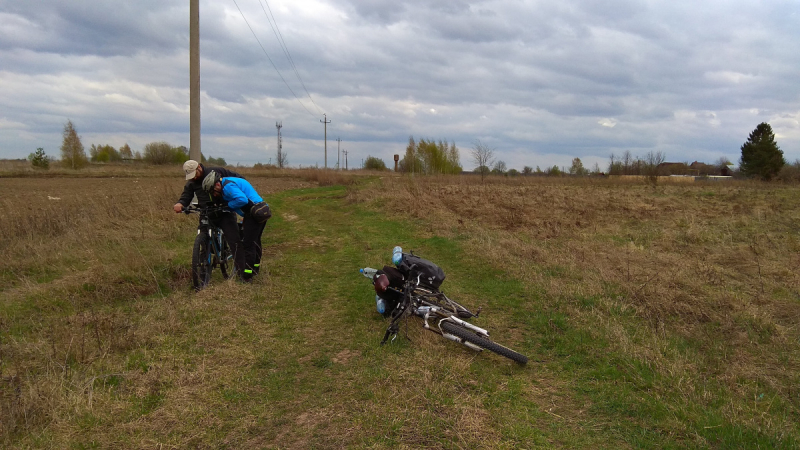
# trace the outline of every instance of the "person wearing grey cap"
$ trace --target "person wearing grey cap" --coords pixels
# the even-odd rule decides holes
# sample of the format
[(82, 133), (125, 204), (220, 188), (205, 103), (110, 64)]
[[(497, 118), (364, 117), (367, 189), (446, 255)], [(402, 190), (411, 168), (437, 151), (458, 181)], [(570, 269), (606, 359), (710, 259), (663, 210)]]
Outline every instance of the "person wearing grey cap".
[[(192, 201), (196, 196), (199, 208), (203, 208), (212, 204), (217, 203), (203, 187), (202, 183), (205, 176), (212, 171), (226, 177), (245, 178), (236, 172), (222, 167), (207, 167), (193, 160), (187, 160), (183, 166), (186, 182), (179, 200), (173, 207), (174, 213), (181, 213)], [(244, 272), (245, 266), (245, 252), (239, 232), (239, 227), (236, 213), (231, 212), (217, 214), (213, 217), (209, 217), (211, 222), (223, 230), (223, 234), (234, 257), (234, 266), (240, 278)], [(207, 232), (199, 224), (198, 229), (202, 232)]]
[(204, 207), (209, 201), (213, 201), (207, 192), (202, 189), (202, 182), (206, 174), (212, 170), (224, 177), (228, 177), (245, 178), (236, 172), (222, 167), (205, 167), (204, 165), (193, 160), (189, 160), (184, 163), (183, 168), (186, 181), (183, 191), (178, 201), (173, 207), (174, 213), (181, 213), (185, 207), (189, 206), (193, 198), (196, 196), (200, 207)]

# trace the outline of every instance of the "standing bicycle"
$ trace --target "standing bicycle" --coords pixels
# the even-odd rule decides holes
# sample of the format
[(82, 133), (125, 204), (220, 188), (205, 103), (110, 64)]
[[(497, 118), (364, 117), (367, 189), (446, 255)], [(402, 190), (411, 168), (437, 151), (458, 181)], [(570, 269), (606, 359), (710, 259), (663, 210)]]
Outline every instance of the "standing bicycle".
[[(202, 182), (205, 176), (212, 171), (226, 176), (241, 177), (238, 173), (224, 168), (214, 167), (207, 167), (193, 160), (189, 160), (184, 163), (183, 167), (186, 183), (179, 200), (173, 207), (174, 213), (180, 213), (191, 204), (193, 198), (197, 198), (197, 207), (201, 209), (217, 204), (208, 192), (203, 189)], [(240, 235), (237, 215), (229, 209), (218, 208), (209, 212), (206, 225), (201, 222), (198, 229), (200, 234), (207, 234), (207, 226), (212, 225), (222, 230), (222, 235), (231, 251), (233, 258), (233, 267), (240, 278), (245, 271), (245, 254)]]
[[(213, 270), (218, 267), (224, 279), (228, 279), (232, 275), (233, 255), (223, 230), (211, 221), (210, 217), (231, 211), (221, 205), (210, 205), (202, 208), (194, 205), (182, 209), (185, 214), (197, 213), (200, 217), (200, 223), (197, 236), (194, 243), (192, 255), (192, 281), (194, 289), (199, 291), (209, 284)], [(240, 239), (240, 227), (237, 226), (236, 236)]]
[(210, 171), (203, 180), (202, 187), (216, 200), (221, 201), (243, 218), (242, 244), (245, 256), (246, 267), (242, 275), (242, 280), (246, 282), (259, 273), (261, 265), (262, 251), (261, 237), (267, 221), (271, 216), (271, 211), (269, 206), (259, 195), (249, 182), (241, 178), (233, 177), (222, 177), (214, 171)]

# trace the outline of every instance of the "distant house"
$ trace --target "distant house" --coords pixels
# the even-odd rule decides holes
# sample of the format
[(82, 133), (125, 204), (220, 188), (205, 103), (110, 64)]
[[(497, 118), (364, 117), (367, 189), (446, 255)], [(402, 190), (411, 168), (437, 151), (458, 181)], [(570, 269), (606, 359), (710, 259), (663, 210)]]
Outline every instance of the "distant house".
[(658, 173), (666, 175), (683, 175), (688, 173), (687, 171), (688, 167), (685, 163), (673, 162), (664, 162), (658, 165)]
[(732, 168), (728, 166), (721, 168), (715, 165), (711, 165), (701, 162), (695, 161), (690, 164), (675, 162), (666, 162), (659, 164), (659, 173), (667, 175), (682, 175), (705, 176), (712, 176), (716, 175), (731, 176), (733, 172)]
[(697, 175), (706, 176), (712, 175), (716, 175), (719, 173), (719, 169), (717, 166), (711, 165), (696, 161), (689, 165), (690, 170)]

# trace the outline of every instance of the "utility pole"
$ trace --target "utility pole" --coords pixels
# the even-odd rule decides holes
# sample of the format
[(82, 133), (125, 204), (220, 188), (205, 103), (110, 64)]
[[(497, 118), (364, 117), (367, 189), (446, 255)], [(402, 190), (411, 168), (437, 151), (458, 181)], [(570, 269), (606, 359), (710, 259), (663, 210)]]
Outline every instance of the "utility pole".
[(325, 167), (327, 170), (327, 124), (331, 122), (329, 119), (328, 121), (325, 113), (324, 115), (324, 119), (325, 120), (319, 121), (325, 124)]
[(277, 134), (277, 160), (279, 168), (283, 168), (283, 161), (284, 159), (282, 153), (282, 141), (281, 134), (282, 122), (276, 122)]
[(199, 0), (190, 0), (190, 91), (190, 147), (189, 158), (201, 163), (202, 158), (200, 133), (201, 129), (200, 104), (200, 76), (199, 25)]
[(348, 152), (346, 150), (342, 150), (342, 153), (345, 157), (345, 168), (346, 172), (348, 170), (347, 161), (347, 156)]
[(337, 138), (337, 170), (340, 170), (340, 152), (339, 148), (340, 148), (341, 139), (339, 138)]

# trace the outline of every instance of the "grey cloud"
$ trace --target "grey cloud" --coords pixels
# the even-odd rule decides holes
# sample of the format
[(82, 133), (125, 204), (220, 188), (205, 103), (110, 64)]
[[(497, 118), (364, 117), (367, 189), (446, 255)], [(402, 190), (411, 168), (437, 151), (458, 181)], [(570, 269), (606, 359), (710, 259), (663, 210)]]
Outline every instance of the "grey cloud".
[(107, 56), (122, 55), (128, 56), (147, 48), (162, 50), (172, 48), (182, 40), (181, 33), (187, 22), (186, 16), (175, 2), (168, 3), (155, 1), (119, 2), (40, 1), (34, 2), (9, 2), (0, 3), (0, 10), (6, 13), (5, 21), (28, 24), (29, 28), (12, 40), (2, 40), (7, 43), (0, 48), (21, 48), (48, 53)]
[[(677, 160), (719, 151), (736, 160), (739, 145), (758, 122), (777, 117), (776, 130), (786, 136), (781, 144), (790, 160), (800, 155), (800, 138), (793, 128), (800, 110), (800, 85), (796, 81), (800, 57), (794, 48), (800, 37), (796, 23), (798, 6), (795, 2), (750, 0), (727, 4), (693, 3), (498, 1), (344, 1), (310, 3), (273, 0), (269, 2), (305, 86), (318, 106), (313, 105), (282, 52), (257, 0), (236, 0), (284, 80), (275, 71), (232, 2), (201, 2), (203, 133), (215, 155), (246, 159), (249, 150), (262, 156), (275, 134), (274, 121), (281, 120), (290, 143), (316, 147), (322, 139), (321, 112), (333, 120), (327, 131), (364, 150), (378, 146), (402, 149), (409, 135), (454, 141), (465, 150), (476, 137), (494, 143), (510, 164), (540, 165), (534, 159), (563, 158), (562, 166), (575, 157), (598, 158), (623, 149), (642, 154), (651, 149), (667, 150)], [(0, 80), (3, 85), (0, 157), (29, 152), (30, 140), (51, 130), (54, 142), (68, 116), (87, 137), (165, 136), (185, 142), (188, 130), (188, 7), (185, 1), (15, 2), (0, 0)], [(306, 164), (316, 150), (296, 151), (293, 164)]]

